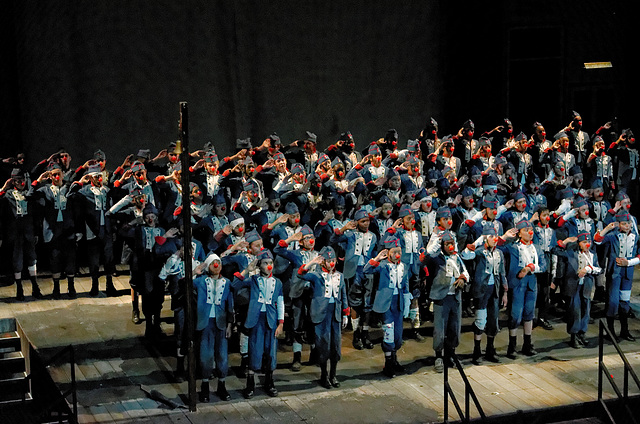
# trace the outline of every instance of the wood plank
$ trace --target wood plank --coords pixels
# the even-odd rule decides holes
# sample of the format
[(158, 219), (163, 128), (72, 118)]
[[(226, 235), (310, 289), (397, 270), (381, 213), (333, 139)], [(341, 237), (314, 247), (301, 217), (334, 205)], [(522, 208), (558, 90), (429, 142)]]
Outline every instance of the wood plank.
[(147, 413), (144, 409), (136, 399), (131, 399), (123, 402), (122, 401), (122, 405), (131, 418), (135, 419), (138, 418), (142, 418), (147, 417)]
[(109, 413), (113, 421), (118, 421), (132, 418), (127, 412), (125, 408), (120, 401), (119, 402), (111, 403), (103, 404)]
[(267, 398), (266, 402), (278, 415), (284, 422), (300, 421), (300, 418), (296, 412), (285, 402), (283, 398), (277, 397), (279, 398)]
[(253, 407), (250, 402), (238, 402), (233, 404), (234, 408), (238, 411), (238, 413), (244, 420), (253, 422), (262, 420), (261, 416)]
[(110, 422), (112, 419), (106, 407), (102, 405), (97, 405), (93, 406), (89, 406), (89, 410), (92, 414), (95, 420), (95, 422)]

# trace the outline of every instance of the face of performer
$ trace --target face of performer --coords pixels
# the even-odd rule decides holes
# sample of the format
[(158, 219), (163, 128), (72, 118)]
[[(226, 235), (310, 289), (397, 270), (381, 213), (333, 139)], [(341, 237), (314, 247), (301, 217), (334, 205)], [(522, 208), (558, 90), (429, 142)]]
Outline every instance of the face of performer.
[(144, 216), (144, 221), (147, 226), (151, 227), (155, 227), (157, 224), (158, 216), (153, 213), (149, 213)]
[(221, 204), (216, 204), (214, 207), (214, 211), (216, 215), (216, 216), (221, 217), (225, 215), (226, 213), (227, 208), (225, 203), (219, 203)]
[(313, 249), (315, 245), (315, 237), (312, 235), (306, 235), (301, 239), (300, 244), (304, 249), (309, 250), (313, 250)]
[(272, 140), (271, 139), (269, 144), (268, 151), (271, 156), (272, 156), (278, 152), (280, 150), (281, 144), (277, 144)]
[(50, 170), (49, 175), (52, 184), (58, 187), (62, 186), (63, 180), (63, 175), (61, 170), (59, 169), (55, 169), (51, 171)]
[(137, 183), (141, 185), (142, 185), (146, 184), (147, 180), (147, 173), (146, 169), (142, 169), (135, 172), (134, 173), (134, 179), (135, 177)]
[(498, 237), (494, 235), (489, 235), (485, 236), (485, 243), (488, 248), (492, 249), (497, 245)]
[(380, 214), (383, 219), (387, 219), (391, 216), (393, 209), (393, 205), (390, 203), (385, 203), (381, 206), (381, 210)]
[(389, 261), (396, 264), (400, 262), (402, 254), (402, 251), (400, 247), (393, 247), (388, 250), (388, 255), (387, 257)]
[(446, 230), (450, 229), (453, 223), (451, 217), (445, 217), (438, 219), (438, 225), (442, 228)]
[(631, 202), (629, 198), (624, 198), (620, 203), (622, 209), (627, 211), (630, 210), (631, 204)]
[(392, 190), (399, 190), (401, 186), (401, 178), (398, 176), (393, 176), (388, 182), (389, 188)]
[(218, 173), (218, 169), (219, 163), (220, 162), (217, 161), (213, 162), (205, 162), (205, 169), (208, 174), (213, 175), (217, 175)]
[(473, 208), (474, 204), (474, 200), (473, 196), (464, 196), (462, 200), (463, 206), (465, 209), (469, 209)]
[(592, 195), (595, 201), (600, 201), (603, 199), (604, 195), (604, 193), (603, 188), (599, 187), (598, 187), (594, 189), (593, 188)]
[(250, 190), (246, 192), (246, 197), (249, 201), (254, 202), (258, 201), (259, 199), (259, 193), (255, 191), (251, 190)]
[(535, 133), (538, 140), (542, 142), (543, 141), (546, 139), (546, 132), (545, 128), (541, 125), (540, 125), (535, 128)]
[(581, 116), (575, 116), (572, 122), (573, 124), (573, 128), (577, 131), (581, 130), (582, 126), (582, 120)]
[(280, 158), (282, 159), (278, 159), (275, 161), (275, 165), (277, 172), (282, 173), (286, 173), (287, 167), (286, 169), (287, 163), (287, 162), (285, 158)]
[(495, 220), (497, 213), (497, 208), (487, 207), (485, 210), (486, 217), (488, 221), (492, 221)]
[(344, 180), (345, 176), (345, 169), (343, 165), (342, 164), (338, 164), (333, 168), (334, 178), (339, 181), (340, 181)]
[(470, 181), (472, 183), (474, 187), (478, 188), (482, 186), (482, 176), (480, 175), (472, 175)]
[(253, 177), (255, 172), (255, 164), (251, 162), (251, 163), (246, 164), (244, 167), (244, 171), (245, 175), (249, 177)]
[(299, 184), (304, 184), (306, 179), (305, 177), (305, 173), (303, 172), (297, 172), (292, 175), (292, 180), (293, 178), (294, 183)]
[(265, 277), (269, 276), (272, 274), (273, 266), (273, 260), (271, 259), (264, 259), (260, 261), (259, 266), (259, 270), (261, 275)]
[(424, 212), (431, 212), (433, 204), (431, 199), (424, 199), (420, 204), (421, 210)]
[(64, 169), (67, 170), (69, 169), (71, 160), (71, 156), (67, 153), (60, 153), (58, 160), (59, 165)]
[(25, 190), (26, 186), (26, 182), (24, 178), (25, 177), (19, 176), (17, 177), (13, 177), (12, 182), (13, 180), (13, 185), (16, 190), (21, 191)]
[(554, 172), (557, 176), (562, 177), (566, 176), (565, 175), (565, 171), (566, 171), (563, 163), (559, 162), (561, 163), (557, 163), (554, 168)]
[(194, 200), (202, 200), (202, 192), (199, 187), (196, 186), (192, 188), (191, 193), (191, 199)]
[(249, 245), (249, 252), (254, 255), (256, 255), (265, 248), (263, 247), (263, 243), (262, 239), (251, 242)]
[(143, 195), (137, 195), (139, 196), (135, 196), (132, 198), (132, 202), (135, 207), (139, 209), (144, 209), (144, 207), (146, 203), (145, 196)]
[(288, 214), (288, 218), (287, 222), (290, 227), (297, 228), (300, 224), (300, 216), (299, 212), (292, 214)]
[(536, 182), (530, 182), (532, 183), (528, 183), (528, 190), (530, 193), (534, 195), (538, 194), (540, 187)]
[(245, 232), (245, 227), (244, 223), (242, 223), (233, 228), (233, 234), (236, 236), (243, 236)]
[(588, 251), (591, 245), (590, 241), (588, 240), (582, 240), (584, 241), (579, 241), (579, 246), (581, 251), (586, 252)]
[(175, 164), (179, 161), (179, 154), (175, 153), (170, 151), (170, 152), (167, 153), (167, 157), (170, 163)]
[(572, 186), (579, 189), (580, 187), (581, 189), (584, 179), (583, 174), (582, 173), (578, 173), (573, 176)]
[(221, 261), (216, 259), (217, 260), (212, 261), (208, 269), (209, 274), (210, 274), (215, 277), (219, 276), (221, 271), (222, 267)]
[(102, 173), (95, 173), (90, 175), (90, 180), (92, 185), (98, 187), (102, 187), (103, 183)]
[(526, 199), (524, 198), (519, 198), (515, 203), (515, 207), (519, 212), (523, 212), (525, 210), (526, 206)]
[(373, 155), (371, 158), (371, 163), (374, 167), (378, 167), (381, 165), (382, 157), (381, 155)]
[(277, 212), (281, 206), (281, 201), (279, 198), (275, 198), (268, 201), (269, 206), (271, 211), (273, 211)]
[(324, 268), (330, 272), (333, 272), (335, 269), (336, 264), (336, 260), (334, 259), (328, 259), (324, 258), (323, 261), (322, 265), (323, 267)]
[(455, 251), (455, 243), (452, 241), (445, 241), (442, 246), (442, 250), (445, 255), (452, 255)]
[(474, 129), (470, 128), (468, 128), (464, 130), (464, 136), (467, 140), (471, 140), (473, 138), (474, 134)]
[(314, 154), (316, 151), (316, 144), (310, 141), (306, 140), (303, 145), (303, 148), (305, 152), (309, 155)]
[(533, 229), (531, 228), (523, 228), (519, 230), (519, 236), (522, 241), (528, 244), (528, 243), (532, 241), (533, 237)]
[(584, 205), (577, 209), (577, 214), (580, 219), (585, 219), (589, 217), (589, 209), (588, 205)]
[(479, 154), (481, 157), (488, 158), (491, 156), (491, 145), (489, 144), (481, 147), (479, 151)]
[(360, 232), (367, 232), (369, 228), (370, 223), (370, 219), (367, 217), (365, 218), (363, 218), (357, 221), (357, 227)]
[(551, 218), (550, 215), (550, 211), (545, 209), (539, 212), (539, 220), (542, 225), (545, 226), (549, 223)]
[(629, 233), (629, 232), (631, 228), (631, 222), (629, 221), (622, 221), (620, 222), (619, 223), (619, 231), (622, 233)]

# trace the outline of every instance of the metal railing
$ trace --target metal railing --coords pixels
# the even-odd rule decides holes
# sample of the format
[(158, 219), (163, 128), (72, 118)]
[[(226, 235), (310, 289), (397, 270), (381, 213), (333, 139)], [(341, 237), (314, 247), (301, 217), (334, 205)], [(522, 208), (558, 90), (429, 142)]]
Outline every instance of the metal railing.
[[(640, 381), (621, 349), (613, 334), (607, 326), (604, 319), (601, 319), (599, 323), (599, 339), (598, 394), (598, 401), (602, 407), (611, 423), (616, 424), (611, 412), (604, 401), (602, 396), (603, 390), (603, 374), (607, 378), (618, 398), (622, 403), (629, 418), (632, 423), (636, 424), (638, 423), (628, 405), (629, 379), (630, 374), (640, 390)], [(604, 363), (603, 358), (605, 332), (609, 338), (623, 362), (624, 366), (623, 391), (620, 390), (608, 368)]]
[[(43, 370), (45, 370), (58, 359), (67, 353), (69, 355), (70, 373), (70, 387), (65, 392), (60, 391), (60, 394), (44, 406), (41, 413), (41, 417), (53, 418), (51, 414), (55, 411), (58, 413), (57, 418), (61, 423), (63, 419), (66, 419), (72, 423), (78, 423), (77, 395), (76, 376), (75, 367), (76, 363), (75, 358), (75, 352), (73, 346), (69, 345), (59, 351), (45, 362), (43, 362)], [(68, 408), (67, 400), (70, 394), (72, 398), (71, 407), (71, 415), (65, 415), (57, 408), (61, 403)]]
[(449, 422), (449, 395), (455, 407), (462, 422), (466, 423), (470, 422), (470, 399), (472, 399), (479, 413), (482, 422), (486, 422), (486, 416), (472, 387), (467, 377), (464, 372), (462, 367), (456, 354), (454, 353), (449, 356), (453, 361), (454, 364), (463, 380), (465, 388), (465, 410), (463, 411), (449, 383), (448, 374), (447, 357), (445, 357), (444, 376), (444, 422), (445, 424)]

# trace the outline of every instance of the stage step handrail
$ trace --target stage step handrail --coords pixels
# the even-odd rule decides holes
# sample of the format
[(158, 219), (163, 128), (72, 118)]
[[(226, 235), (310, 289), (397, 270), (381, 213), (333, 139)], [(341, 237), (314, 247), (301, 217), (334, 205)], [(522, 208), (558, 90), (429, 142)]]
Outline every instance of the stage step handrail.
[(46, 405), (42, 410), (41, 417), (48, 415), (51, 419), (51, 414), (56, 406), (67, 399), (71, 394), (72, 398), (72, 415), (63, 417), (58, 410), (58, 419), (61, 420), (64, 418), (68, 419), (72, 423), (78, 424), (77, 393), (76, 376), (75, 367), (76, 363), (75, 358), (75, 351), (72, 344), (61, 349), (45, 362), (43, 362), (43, 369), (47, 369), (52, 364), (59, 358), (66, 354), (69, 354), (70, 374), (70, 388), (64, 392), (60, 392), (60, 395)]
[[(603, 390), (603, 381), (602, 376), (604, 374), (611, 385), (619, 400), (621, 400), (629, 418), (634, 424), (638, 424), (628, 404), (629, 374), (640, 390), (640, 380), (625, 356), (610, 329), (608, 328), (604, 319), (600, 319), (599, 324), (599, 344), (598, 377), (598, 400), (611, 423), (615, 424), (613, 417), (602, 396)], [(608, 368), (604, 363), (604, 339), (605, 333), (609, 338), (623, 362), (624, 368), (624, 376), (623, 391), (620, 390)]]
[(463, 412), (457, 399), (448, 381), (448, 367), (445, 363), (449, 362), (445, 356), (444, 377), (444, 423), (447, 424), (449, 419), (448, 404), (448, 397), (451, 396), (451, 399), (458, 413), (462, 422), (466, 423), (470, 423), (470, 398), (472, 399), (480, 415), (480, 422), (486, 422), (486, 416), (474, 391), (467, 377), (464, 372), (461, 364), (456, 354), (454, 352), (450, 357), (460, 374), (465, 386), (465, 411)]

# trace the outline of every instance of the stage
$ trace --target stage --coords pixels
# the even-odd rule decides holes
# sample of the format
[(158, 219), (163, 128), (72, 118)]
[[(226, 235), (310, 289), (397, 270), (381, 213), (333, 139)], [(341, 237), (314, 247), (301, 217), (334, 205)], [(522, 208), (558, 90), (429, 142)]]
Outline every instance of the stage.
[[(382, 375), (383, 357), (379, 344), (383, 331), (373, 328), (374, 349), (358, 351), (351, 346), (351, 331), (343, 333), (343, 357), (337, 368), (341, 388), (328, 390), (318, 386), (319, 368), (304, 363), (308, 358), (308, 346), (303, 352), (303, 368), (295, 374), (288, 368), (292, 359), (291, 347), (279, 343), (278, 370), (273, 374), (280, 397), (270, 398), (258, 387), (254, 399), (247, 401), (240, 394), (245, 382), (231, 373), (226, 382), (233, 400), (223, 403), (212, 392), (210, 404), (198, 403), (196, 413), (170, 408), (150, 398), (139, 387), (143, 385), (181, 404), (187, 391), (187, 382), (176, 383), (172, 371), (175, 366), (172, 317), (167, 296), (163, 311), (165, 339), (151, 345), (143, 337), (145, 324), (136, 325), (131, 322), (131, 305), (126, 274), (114, 279), (121, 296), (92, 298), (88, 296), (91, 281), (86, 276), (75, 280), (79, 296), (76, 300), (51, 300), (52, 282), (47, 278), (40, 279), (45, 299), (36, 301), (27, 295), (27, 302), (14, 302), (14, 286), (0, 287), (0, 318), (16, 317), (32, 343), (43, 357), (51, 356), (60, 348), (70, 344), (76, 348), (79, 413), (79, 422), (110, 422), (197, 423), (225, 419), (231, 422), (385, 422), (438, 422), (444, 419), (443, 375), (435, 373), (432, 366), (431, 323), (422, 323), (426, 342), (406, 340), (397, 358), (407, 369), (407, 373), (390, 380)], [(470, 357), (473, 346), (469, 317), (463, 321), (463, 335), (458, 352), (466, 373), (487, 415), (496, 415), (556, 406), (593, 402), (597, 399), (597, 324), (592, 325), (587, 335), (592, 347), (576, 350), (568, 346), (565, 325), (560, 319), (553, 320), (554, 330), (534, 329), (533, 340), (539, 354), (531, 359), (520, 355), (515, 361), (505, 358), (508, 333), (504, 328), (495, 339), (502, 363), (473, 366)], [(622, 382), (622, 362), (611, 345), (605, 345), (605, 361), (621, 386)], [(623, 341), (621, 345), (634, 369), (640, 370), (640, 342)], [(450, 382), (460, 402), (464, 404), (463, 383), (457, 371), (450, 370)], [(64, 385), (69, 381), (70, 367), (62, 365), (49, 368), (54, 378)], [(633, 318), (630, 322), (632, 333), (640, 339), (640, 321)], [(229, 356), (232, 368), (239, 364), (239, 355), (235, 352)], [(605, 382), (605, 399), (613, 398), (613, 389)], [(459, 419), (451, 401), (449, 411), (451, 420)], [(640, 304), (637, 286), (632, 301), (636, 307)], [(25, 293), (30, 294), (30, 284), (25, 282)], [(631, 383), (630, 394), (639, 393)], [(472, 417), (479, 416), (472, 405)], [(62, 292), (66, 293), (66, 284), (62, 282)]]

